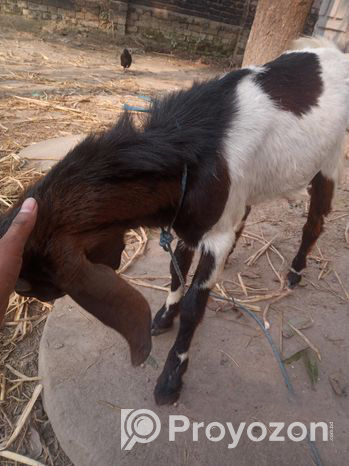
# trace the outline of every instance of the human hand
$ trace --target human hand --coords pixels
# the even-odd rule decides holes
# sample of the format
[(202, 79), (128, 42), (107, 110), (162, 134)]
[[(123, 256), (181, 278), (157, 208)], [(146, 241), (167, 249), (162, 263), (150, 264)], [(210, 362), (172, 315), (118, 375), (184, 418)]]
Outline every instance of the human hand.
[(23, 203), (20, 210), (14, 219), (6, 234), (0, 240), (0, 326), (4, 317), (8, 304), (10, 295), (13, 291), (22, 265), (22, 256), (26, 242), (36, 222), (38, 206), (34, 198), (27, 198)]

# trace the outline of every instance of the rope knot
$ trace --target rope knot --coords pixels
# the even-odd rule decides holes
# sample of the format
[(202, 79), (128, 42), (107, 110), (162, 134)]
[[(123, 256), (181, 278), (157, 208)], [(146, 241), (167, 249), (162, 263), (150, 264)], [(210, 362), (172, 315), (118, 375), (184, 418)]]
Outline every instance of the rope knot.
[(163, 229), (162, 230), (160, 234), (160, 241), (159, 243), (162, 248), (167, 252), (169, 251), (169, 248), (174, 238), (171, 232)]

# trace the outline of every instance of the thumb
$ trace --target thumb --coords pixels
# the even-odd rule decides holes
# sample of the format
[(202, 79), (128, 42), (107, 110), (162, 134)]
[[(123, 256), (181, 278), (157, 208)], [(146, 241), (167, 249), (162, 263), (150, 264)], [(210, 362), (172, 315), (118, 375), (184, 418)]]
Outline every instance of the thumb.
[(35, 224), (38, 208), (36, 200), (33, 198), (27, 198), (23, 203), (20, 210), (12, 222), (7, 232), (1, 240), (7, 244), (8, 252), (17, 255), (22, 255), (25, 244)]

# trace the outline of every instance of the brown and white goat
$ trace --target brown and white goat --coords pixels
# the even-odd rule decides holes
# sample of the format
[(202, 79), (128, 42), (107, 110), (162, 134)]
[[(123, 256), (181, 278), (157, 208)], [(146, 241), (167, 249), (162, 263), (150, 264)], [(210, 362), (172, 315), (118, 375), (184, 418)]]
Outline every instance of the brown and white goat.
[[(150, 113), (141, 130), (135, 127), (130, 116), (125, 113), (111, 130), (97, 136), (90, 136), (76, 147), (42, 179), (24, 193), (23, 198), (33, 196), (39, 203), (38, 221), (25, 249), (23, 264), (17, 289), (19, 293), (45, 300), (55, 299), (67, 293), (90, 313), (122, 334), (130, 344), (132, 361), (136, 365), (148, 356), (151, 346), (151, 323), (149, 307), (143, 296), (113, 272), (119, 267), (126, 229), (141, 226), (165, 226), (171, 222), (179, 202), (183, 169), (187, 166), (188, 176), (184, 201), (173, 228), (179, 238), (175, 254), (183, 275), (187, 274), (196, 249), (201, 255), (192, 283), (185, 294), (172, 265), (171, 293), (153, 321), (152, 334), (158, 334), (170, 328), (175, 317), (180, 313), (180, 329), (155, 388), (155, 397), (158, 404), (173, 402), (179, 397), (183, 376), (188, 364), (188, 352), (195, 329), (203, 316), (209, 293), (238, 237), (251, 205), (283, 195), (311, 184), (311, 201), (308, 219), (304, 227), (301, 245), (288, 276), (290, 287), (299, 282), (308, 252), (322, 231), (323, 217), (329, 213), (341, 156), (341, 150), (349, 115), (349, 63), (343, 54), (330, 47), (287, 52), (263, 67), (243, 69), (175, 93), (154, 102)], [(0, 221), (0, 235), (5, 232), (18, 209), (21, 201)]]

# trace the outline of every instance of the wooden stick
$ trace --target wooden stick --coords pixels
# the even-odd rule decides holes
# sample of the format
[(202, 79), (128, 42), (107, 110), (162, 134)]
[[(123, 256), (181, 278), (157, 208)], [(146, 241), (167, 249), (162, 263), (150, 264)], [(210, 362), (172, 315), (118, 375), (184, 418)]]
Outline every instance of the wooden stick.
[(321, 360), (321, 355), (318, 349), (302, 332), (294, 326), (288, 321), (287, 322), (287, 323), (295, 333), (299, 335), (309, 346), (317, 355), (317, 356), (320, 362)]
[(245, 285), (241, 276), (241, 275), (240, 271), (237, 275), (239, 282), (245, 296), (248, 296), (248, 293)]
[[(258, 241), (259, 242), (264, 245), (267, 243), (265, 239), (261, 236), (255, 233), (249, 232), (244, 232), (242, 235), (242, 237), (247, 238)], [(274, 245), (270, 245), (270, 250), (279, 256), (283, 264), (285, 261), (285, 259)]]
[(333, 271), (343, 291), (348, 301), (349, 301), (349, 295), (348, 291), (345, 288), (342, 281), (339, 276), (336, 270), (333, 269)]
[(269, 264), (272, 270), (276, 276), (280, 283), (280, 289), (282, 289), (284, 284), (284, 281), (280, 274), (277, 272), (270, 258), (269, 252), (267, 250), (266, 252), (266, 256)]
[(5, 444), (0, 445), (0, 451), (6, 449), (15, 441), (22, 429), (34, 405), (42, 390), (43, 386), (42, 384), (38, 384), (35, 388), (31, 397), (31, 398), (26, 406), (17, 422), (17, 424), (14, 430), (9, 438)]
[(5, 400), (6, 381), (5, 375), (2, 372), (0, 375), (0, 388), (1, 386), (0, 395), (0, 402)]
[(267, 314), (271, 305), (274, 304), (285, 297), (291, 293), (291, 289), (287, 289), (277, 297), (268, 303), (265, 308), (263, 312), (263, 320), (265, 328), (268, 329), (270, 328), (270, 324), (267, 317)]
[(340, 215), (339, 216), (328, 219), (327, 221), (331, 222), (336, 220), (340, 219), (349, 215), (349, 213), (344, 214)]
[(140, 286), (145, 287), (167, 292), (169, 291), (169, 288), (162, 286), (156, 285), (152, 285), (148, 283), (144, 282), (140, 280), (134, 280), (129, 278), (128, 276), (121, 274), (121, 275), (131, 283)]
[(328, 265), (329, 261), (326, 260), (324, 265), (322, 267), (318, 276), (318, 280), (322, 280), (321, 279), (325, 273)]
[(135, 258), (139, 255), (140, 255), (141, 250), (143, 246), (142, 242), (141, 244), (140, 242), (139, 245), (136, 251), (130, 259), (122, 266), (118, 272), (120, 274), (126, 270), (131, 264)]
[(44, 464), (40, 462), (24, 456), (20, 454), (6, 450), (2, 450), (4, 451), (0, 451), (0, 456), (7, 459), (12, 460), (19, 463), (25, 464), (29, 466), (45, 466)]
[(276, 236), (273, 238), (265, 244), (255, 253), (247, 259), (245, 261), (246, 264), (250, 266), (254, 264), (264, 253), (272, 244), (275, 239), (276, 239), (278, 235), (274, 235)]
[(171, 276), (169, 275), (147, 275), (133, 276), (127, 275), (123, 273), (123, 276), (128, 279), (139, 280), (167, 280), (171, 279)]
[(16, 99), (22, 100), (39, 106), (56, 108), (58, 110), (69, 112), (80, 113), (78, 114), (85, 113), (80, 110), (62, 106), (45, 101), (41, 101), (41, 100), (24, 97), (18, 96), (12, 96)]
[(18, 377), (20, 377), (22, 379), (28, 379), (32, 377), (28, 377), (20, 372), (14, 368), (9, 364), (6, 364), (5, 367), (11, 372)]
[(257, 302), (264, 301), (275, 298), (275, 297), (279, 297), (281, 292), (281, 296), (283, 296), (283, 292), (277, 291), (276, 292), (272, 292), (268, 294), (264, 295), (257, 295), (249, 297), (245, 299), (236, 300), (236, 301), (240, 301), (242, 303), (252, 303)]
[(225, 355), (235, 363), (237, 367), (241, 367), (240, 366), (236, 360), (230, 355), (224, 351), (223, 350), (219, 350), (221, 353)]

